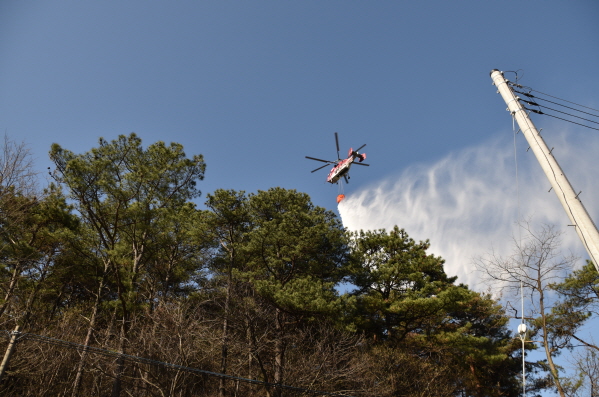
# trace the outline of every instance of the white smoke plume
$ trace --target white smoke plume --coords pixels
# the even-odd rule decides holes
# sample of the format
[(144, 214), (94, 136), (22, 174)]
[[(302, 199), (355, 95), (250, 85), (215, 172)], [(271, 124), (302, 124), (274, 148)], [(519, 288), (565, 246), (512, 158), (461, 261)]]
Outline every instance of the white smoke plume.
[[(572, 251), (584, 259), (588, 257), (557, 198), (533, 154), (526, 152), (527, 144), (522, 136), (518, 134), (515, 157), (513, 136), (506, 133), (479, 145), (454, 152), (434, 163), (412, 166), (399, 175), (375, 182), (361, 191), (347, 195), (338, 208), (344, 226), (351, 230), (391, 229), (395, 225), (405, 229), (415, 241), (430, 239), (431, 246), (429, 252), (445, 259), (445, 272), (451, 276), (458, 275), (458, 283), (464, 283), (477, 290), (486, 290), (474, 268), (474, 258), (487, 255), (492, 251), (501, 256), (511, 255), (513, 248), (513, 238), (518, 238), (518, 220), (530, 221), (531, 226), (554, 225), (556, 229), (563, 232), (561, 249)], [(549, 147), (555, 146), (554, 154), (570, 180), (575, 190), (583, 192), (580, 197), (593, 219), (599, 219), (598, 186), (599, 167), (594, 162), (599, 149), (599, 135), (586, 131), (580, 134), (566, 133), (545, 137)]]

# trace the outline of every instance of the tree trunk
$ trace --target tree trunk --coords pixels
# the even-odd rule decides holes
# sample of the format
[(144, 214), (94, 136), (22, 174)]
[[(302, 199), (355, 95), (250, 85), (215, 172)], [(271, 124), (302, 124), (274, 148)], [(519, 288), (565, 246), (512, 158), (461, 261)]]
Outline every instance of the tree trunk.
[(557, 388), (560, 397), (566, 397), (565, 391), (563, 389), (561, 383), (559, 379), (559, 375), (558, 370), (553, 362), (552, 353), (549, 347), (548, 332), (546, 321), (546, 316), (544, 308), (544, 297), (543, 290), (539, 288), (539, 307), (542, 318), (543, 339), (543, 343), (549, 367), (550, 367), (550, 372)]
[(482, 386), (478, 377), (476, 369), (474, 363), (470, 363), (469, 365), (470, 371), (472, 375), (474, 383), (475, 383), (476, 397), (484, 397), (484, 395), (482, 391)]
[(20, 333), (20, 326), (21, 325), (17, 324), (14, 330), (11, 334), (11, 337), (5, 354), (1, 364), (0, 365), (0, 380), (1, 380), (8, 365), (11, 356), (17, 341), (17, 338)]
[(121, 387), (121, 379), (124, 372), (124, 367), (125, 361), (123, 356), (122, 356), (125, 352), (128, 335), (130, 315), (129, 311), (123, 308), (124, 312), (122, 317), (122, 321), (120, 333), (118, 351), (120, 355), (119, 356), (116, 362), (115, 377), (112, 390), (111, 397), (120, 397)]
[(88, 352), (88, 348), (91, 338), (93, 331), (97, 309), (97, 306), (94, 306), (92, 314), (88, 328), (87, 333), (84, 342), (84, 348), (81, 355), (77, 369), (76, 375), (73, 387), (72, 397), (78, 397), (79, 393), (83, 371)]
[(102, 291), (104, 287), (104, 277), (100, 283), (90, 318), (86, 336), (84, 342), (84, 346), (78, 366), (76, 375), (73, 387), (72, 397), (76, 397), (79, 395), (79, 391), (82, 379), (83, 371), (88, 353), (88, 348), (93, 332), (96, 323), (96, 319), (98, 310), (100, 303), (100, 299)]
[(124, 372), (124, 358), (122, 355), (125, 351), (125, 344), (126, 340), (125, 333), (125, 325), (123, 324), (121, 328), (121, 335), (119, 339), (119, 346), (118, 351), (120, 355), (119, 356), (116, 361), (115, 377), (113, 383), (111, 397), (120, 397), (121, 389), (121, 382), (122, 376)]
[[(224, 316), (222, 334), (221, 359), (221, 363), (220, 372), (224, 375), (227, 371), (228, 347), (228, 328), (229, 310), (231, 290), (232, 276), (232, 272), (230, 267), (228, 273), (226, 295), (225, 299)], [(226, 379), (221, 378), (219, 382), (219, 397), (225, 397), (226, 393)]]
[[(278, 385), (283, 384), (284, 378), (285, 356), (286, 345), (284, 339), (283, 319), (282, 318), (283, 314), (280, 309), (276, 309), (276, 317), (275, 321), (276, 329), (275, 350), (274, 352), (275, 358), (275, 362), (274, 383)], [(282, 391), (280, 388), (276, 387), (273, 394), (274, 397), (282, 397)]]
[(1, 317), (8, 306), (10, 298), (11, 298), (15, 288), (18, 278), (20, 271), (19, 271), (21, 267), (20, 265), (16, 265), (11, 275), (10, 282), (5, 295), (4, 301), (0, 307), (0, 317)]

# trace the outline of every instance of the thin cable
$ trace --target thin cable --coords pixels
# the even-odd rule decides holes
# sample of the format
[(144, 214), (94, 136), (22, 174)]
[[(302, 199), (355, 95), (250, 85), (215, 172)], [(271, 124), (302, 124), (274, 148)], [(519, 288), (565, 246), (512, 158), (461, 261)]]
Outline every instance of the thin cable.
[[(577, 217), (575, 217), (566, 197), (566, 195), (562, 187), (557, 180), (556, 171), (548, 160), (547, 162), (553, 175), (553, 181), (559, 189), (563, 198), (564, 198), (562, 202), (565, 207), (564, 208), (569, 215), (567, 216), (576, 224), (573, 226), (578, 227), (577, 222)], [(540, 138), (540, 134), (532, 122), (528, 117), (525, 117), (528, 131), (529, 130), (538, 132), (535, 134), (531, 134), (531, 136), (535, 141), (538, 146), (542, 146), (538, 142), (538, 135)], [(591, 252), (587, 241), (583, 234), (579, 232), (579, 236), (587, 252)], [(523, 105), (519, 111), (529, 110), (535, 113), (544, 114), (543, 112), (526, 108)], [(566, 179), (567, 183), (571, 185), (567, 178), (556, 161), (558, 169), (558, 173), (562, 174), (565, 179)], [(579, 200), (585, 213), (586, 209), (580, 200)], [(578, 123), (563, 119), (577, 125)], [(544, 157), (547, 159), (547, 154), (543, 152)], [(547, 115), (552, 117), (559, 118), (558, 116)], [(596, 129), (592, 127), (586, 126), (587, 128)], [(556, 190), (556, 194), (558, 194), (557, 189)], [(589, 220), (590, 216), (588, 216)]]
[[(527, 118), (529, 117), (523, 117), (526, 124), (526, 129), (522, 128), (524, 134), (524, 130), (531, 132), (535, 130), (536, 134), (532, 133), (530, 135), (536, 142), (537, 145), (539, 145), (539, 138), (542, 140), (539, 133), (536, 129), (532, 123), (533, 122)], [(550, 167), (551, 174), (553, 172), (553, 182), (558, 187), (561, 192), (562, 196), (565, 197), (565, 193), (561, 185), (556, 179), (556, 170), (551, 164), (551, 162), (547, 162)], [(569, 212), (569, 217), (576, 225), (577, 219), (573, 213), (572, 209), (568, 203), (568, 200), (564, 200), (563, 203), (566, 211)], [(524, 111), (526, 110), (536, 112), (534, 113), (544, 114), (543, 112), (525, 108), (520, 105), (518, 111)], [(579, 234), (584, 245), (589, 253), (588, 244), (583, 234)], [(563, 173), (560, 166), (556, 163), (557, 171), (561, 173), (566, 180), (566, 183), (569, 184), (566, 177)], [(524, 356), (524, 344), (525, 330), (523, 325), (522, 331), (523, 354)], [(545, 157), (552, 156), (551, 152), (547, 153), (544, 151), (542, 151)], [(564, 120), (576, 124), (580, 124), (571, 121), (563, 119)], [(588, 126), (582, 125), (588, 128), (597, 129)], [(562, 119), (556, 116), (549, 115), (549, 116)], [(548, 178), (550, 173), (547, 173)], [(556, 188), (556, 194), (558, 193)], [(524, 317), (524, 314), (521, 316)], [(514, 95), (512, 91), (512, 95)], [(578, 227), (577, 225), (574, 226)], [(523, 362), (524, 364), (524, 357)]]
[(252, 384), (256, 384), (281, 389), (291, 390), (310, 394), (343, 397), (353, 397), (353, 396), (309, 389), (274, 383), (245, 378), (219, 373), (184, 366), (121, 353), (95, 347), (75, 343), (39, 335), (27, 333), (21, 333), (18, 340), (32, 340), (57, 346), (80, 350), (84, 350), (108, 357), (121, 358), (130, 362), (147, 364), (174, 369), (192, 373), (196, 373), (226, 379), (239, 381)]
[(535, 90), (530, 87), (523, 86), (519, 84), (508, 81), (508, 84), (516, 87), (524, 89), (528, 89), (529, 91), (536, 92), (543, 95), (565, 102), (579, 106), (588, 109), (599, 112), (599, 110), (594, 108), (593, 108), (583, 105), (570, 101), (541, 92), (537, 90)]
[[(594, 114), (589, 112), (587, 112), (568, 106), (552, 101), (539, 97), (532, 95), (532, 94), (520, 91), (515, 90), (513, 91), (531, 98), (535, 98), (535, 99), (547, 102), (573, 110), (582, 113), (595, 117), (599, 117), (599, 115)], [(536, 104), (540, 107), (541, 105)]]
[[(523, 393), (523, 397), (527, 396), (526, 395), (526, 381), (525, 358), (525, 344), (526, 334), (524, 331), (520, 336), (522, 343), (522, 373)], [(525, 324), (524, 323), (524, 299), (523, 282), (522, 279), (520, 283), (521, 289), (521, 300), (522, 308), (521, 321), (521, 325)]]
[(576, 122), (563, 118), (543, 112), (539, 110), (527, 108), (523, 106), (523, 109), (533, 112), (537, 114), (544, 115), (558, 119), (564, 121), (574, 124), (582, 126), (590, 129), (597, 130), (599, 131), (599, 128), (592, 127), (581, 123)]
[(593, 123), (598, 124), (599, 124), (599, 122), (597, 121), (587, 119), (580, 116), (575, 115), (552, 108), (546, 106), (542, 106), (532, 101), (528, 101), (524, 99), (520, 98), (520, 102), (521, 101), (533, 106), (537, 106), (541, 108), (547, 109), (573, 117)]
[(588, 109), (596, 111), (599, 111), (598, 109), (596, 109), (589, 107), (573, 102), (563, 99), (547, 94), (533, 89), (530, 90), (536, 92), (537, 92), (543, 95), (549, 96), (549, 97), (563, 101), (569, 103), (582, 107)]
[[(514, 141), (513, 145), (514, 149), (515, 175), (516, 179), (517, 201), (517, 213), (518, 235), (520, 247), (522, 243), (521, 231), (522, 227), (521, 223), (520, 202), (519, 176), (518, 169), (517, 152), (516, 137), (517, 133), (515, 123), (515, 115), (512, 113), (512, 124)], [(522, 374), (523, 396), (524, 397), (526, 396), (526, 382), (525, 359), (525, 335), (520, 335), (522, 343)], [(524, 299), (523, 282), (521, 278), (520, 282), (521, 292), (521, 325), (524, 321)], [(520, 265), (524, 261), (520, 257)], [(520, 255), (522, 252), (520, 249)]]
[[(513, 139), (514, 154), (515, 170), (516, 183), (517, 197), (517, 221), (519, 225), (521, 219), (520, 206), (520, 200), (519, 177), (518, 168), (517, 153), (516, 138), (517, 132), (515, 126), (515, 117), (516, 116), (512, 115)], [(519, 232), (519, 238), (521, 242), (521, 232)]]
[[(529, 93), (525, 93), (520, 91), (515, 90), (513, 87), (517, 87), (521, 89), (526, 89), (529, 91), (536, 92), (549, 97), (553, 98), (588, 109), (599, 112), (599, 110), (570, 101), (557, 97), (535, 90), (530, 87), (523, 86), (519, 84), (506, 80), (506, 82), (511, 88), (512, 92), (517, 92), (524, 95), (538, 99), (548, 101), (548, 100), (533, 95)], [(585, 127), (591, 129), (595, 130), (599, 130), (599, 128), (592, 127), (587, 125), (563, 118), (537, 110), (526, 108), (526, 110), (551, 117)], [(561, 113), (567, 114), (570, 116), (578, 118), (595, 123), (597, 122), (591, 120), (585, 119), (579, 116), (569, 114), (552, 108), (547, 108)], [(576, 109), (568, 107), (573, 110), (583, 113), (588, 114), (595, 117), (599, 117), (593, 114)], [(532, 105), (541, 107), (541, 105), (533, 102)], [(519, 99), (530, 104), (531, 103), (520, 98)], [(557, 105), (567, 107), (567, 106), (559, 104)], [(552, 102), (556, 104), (558, 103)]]

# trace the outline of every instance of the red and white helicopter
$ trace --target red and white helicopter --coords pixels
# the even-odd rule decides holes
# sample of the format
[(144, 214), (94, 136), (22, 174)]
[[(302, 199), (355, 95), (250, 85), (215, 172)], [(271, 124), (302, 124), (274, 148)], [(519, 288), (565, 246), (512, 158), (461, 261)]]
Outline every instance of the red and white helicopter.
[[(339, 180), (342, 176), (348, 184), (349, 182), (349, 171), (352, 164), (366, 166), (370, 165), (361, 162), (366, 158), (366, 153), (358, 153), (359, 150), (366, 146), (366, 143), (354, 151), (351, 147), (349, 150), (347, 159), (341, 159), (339, 155), (339, 150), (338, 135), (335, 131), (335, 138), (337, 150), (337, 161), (330, 161), (306, 156), (306, 158), (326, 163), (326, 164), (312, 171), (312, 173), (321, 169), (331, 164), (335, 164), (329, 173), (326, 181), (332, 184), (338, 183)], [(359, 162), (355, 162), (357, 158)]]

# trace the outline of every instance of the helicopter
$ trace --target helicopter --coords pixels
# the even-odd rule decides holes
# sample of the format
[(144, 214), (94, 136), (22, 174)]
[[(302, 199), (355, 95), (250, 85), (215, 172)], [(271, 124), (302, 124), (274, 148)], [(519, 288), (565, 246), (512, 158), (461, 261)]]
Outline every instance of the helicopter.
[[(337, 151), (337, 161), (330, 161), (307, 156), (304, 156), (309, 159), (326, 163), (326, 164), (311, 171), (312, 173), (321, 169), (331, 164), (335, 164), (328, 174), (326, 182), (333, 184), (338, 183), (340, 178), (343, 177), (347, 184), (349, 182), (349, 171), (352, 164), (366, 166), (370, 165), (361, 162), (366, 158), (366, 153), (359, 153), (359, 150), (366, 146), (366, 143), (354, 151), (352, 148), (349, 149), (347, 159), (340, 159), (339, 152), (338, 133), (334, 132)], [(354, 161), (358, 158), (358, 162)]]

